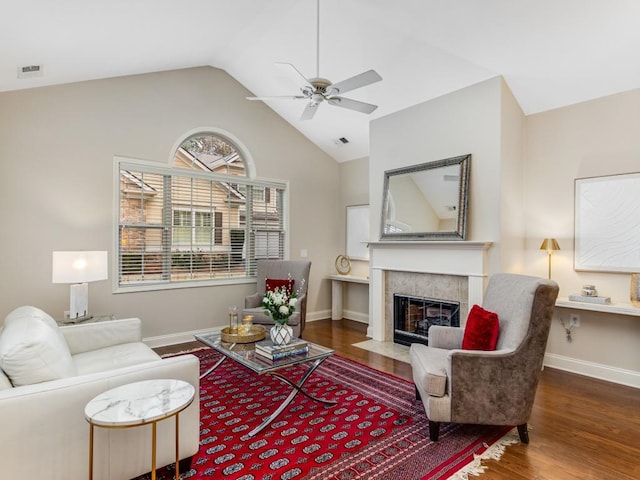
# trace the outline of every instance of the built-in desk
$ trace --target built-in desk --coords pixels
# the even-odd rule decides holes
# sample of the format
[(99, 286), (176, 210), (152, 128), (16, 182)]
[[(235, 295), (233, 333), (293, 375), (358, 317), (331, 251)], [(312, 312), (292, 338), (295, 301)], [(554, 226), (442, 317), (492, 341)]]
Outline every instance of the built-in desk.
[(343, 288), (345, 282), (350, 283), (369, 284), (369, 279), (364, 277), (360, 277), (349, 275), (329, 275), (328, 277), (332, 282), (332, 320), (339, 320), (343, 318)]
[(559, 297), (556, 302), (556, 307), (568, 308), (573, 309), (592, 311), (607, 313), (634, 316), (640, 316), (640, 308), (635, 307), (629, 303), (621, 303), (601, 304), (575, 301), (571, 301), (566, 297)]

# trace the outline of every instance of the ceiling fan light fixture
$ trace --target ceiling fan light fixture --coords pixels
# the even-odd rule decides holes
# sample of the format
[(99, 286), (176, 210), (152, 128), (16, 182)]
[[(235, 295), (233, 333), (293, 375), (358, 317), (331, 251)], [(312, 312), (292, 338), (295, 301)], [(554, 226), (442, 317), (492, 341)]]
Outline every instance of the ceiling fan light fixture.
[(382, 80), (381, 76), (373, 70), (369, 70), (336, 83), (319, 76), (319, 50), (320, 12), (319, 0), (317, 0), (316, 64), (317, 68), (316, 77), (306, 78), (293, 64), (282, 62), (277, 62), (278, 65), (285, 66), (295, 73), (304, 84), (300, 89), (301, 95), (258, 97), (246, 97), (250, 100), (293, 99), (305, 99), (309, 102), (302, 114), (301, 120), (311, 120), (315, 114), (318, 105), (326, 101), (330, 105), (347, 109), (366, 114), (372, 113), (378, 106), (348, 98), (336, 96), (344, 93), (363, 87)]

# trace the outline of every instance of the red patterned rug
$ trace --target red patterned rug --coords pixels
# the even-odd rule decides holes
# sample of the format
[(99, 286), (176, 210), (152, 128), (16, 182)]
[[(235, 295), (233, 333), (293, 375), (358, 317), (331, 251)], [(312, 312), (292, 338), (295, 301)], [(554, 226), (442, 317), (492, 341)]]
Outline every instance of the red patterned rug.
[[(503, 438), (512, 428), (447, 424), (441, 426), (439, 442), (433, 443), (428, 438), (428, 421), (421, 403), (415, 400), (414, 385), (410, 382), (335, 355), (325, 361), (308, 380), (305, 387), (310, 393), (320, 398), (340, 400), (337, 406), (328, 407), (299, 394), (272, 424), (251, 439), (246, 434), (272, 412), (290, 392), (290, 387), (268, 375), (259, 376), (232, 361), (225, 361), (209, 376), (201, 380), (200, 390), (201, 416), (200, 449), (193, 459), (191, 470), (180, 476), (186, 479), (240, 479), (244, 480), (307, 479), (448, 479), (457, 472), (456, 478), (466, 478), (470, 472), (481, 472), (480, 458), (499, 458), (506, 444), (514, 442)], [(203, 372), (221, 357), (217, 352), (207, 348), (192, 352), (199, 357)], [(174, 469), (170, 466), (158, 472), (158, 480), (169, 480)], [(304, 367), (289, 367), (286, 376), (295, 377), (304, 373)]]

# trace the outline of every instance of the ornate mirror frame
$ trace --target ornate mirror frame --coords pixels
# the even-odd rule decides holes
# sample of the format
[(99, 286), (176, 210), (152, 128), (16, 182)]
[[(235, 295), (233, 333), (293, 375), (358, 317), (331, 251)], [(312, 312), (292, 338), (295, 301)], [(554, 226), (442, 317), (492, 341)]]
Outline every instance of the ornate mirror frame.
[(380, 240), (422, 240), (437, 241), (466, 239), (468, 192), (471, 154), (385, 171), (380, 236)]

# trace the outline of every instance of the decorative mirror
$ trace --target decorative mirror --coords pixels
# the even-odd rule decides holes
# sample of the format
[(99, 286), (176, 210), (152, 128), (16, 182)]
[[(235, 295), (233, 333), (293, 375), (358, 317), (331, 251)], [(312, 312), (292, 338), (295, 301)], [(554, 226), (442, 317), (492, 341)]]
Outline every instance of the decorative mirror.
[(381, 228), (381, 239), (390, 240), (466, 240), (466, 230), (469, 174), (471, 154), (460, 156), (392, 170), (385, 171)]

